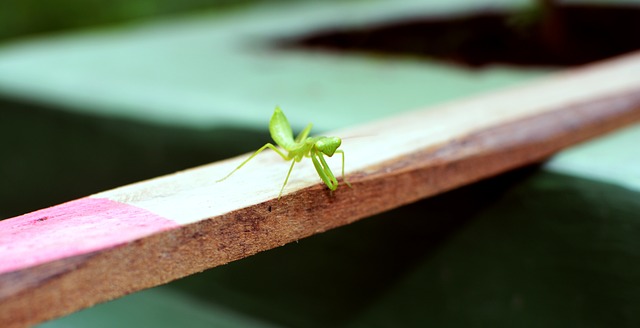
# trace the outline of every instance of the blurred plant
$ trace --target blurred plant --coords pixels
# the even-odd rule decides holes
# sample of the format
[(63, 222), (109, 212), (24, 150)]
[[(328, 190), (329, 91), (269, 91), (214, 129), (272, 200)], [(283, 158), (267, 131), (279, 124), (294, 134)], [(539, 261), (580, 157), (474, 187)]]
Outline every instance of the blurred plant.
[(63, 30), (130, 21), (158, 16), (207, 9), (214, 10), (222, 10), (245, 5), (250, 3), (284, 1), (286, 0), (145, 0), (128, 1), (124, 0), (105, 1), (87, 0), (63, 0), (51, 1), (29, 0), (5, 0), (0, 7), (0, 42), (14, 38)]

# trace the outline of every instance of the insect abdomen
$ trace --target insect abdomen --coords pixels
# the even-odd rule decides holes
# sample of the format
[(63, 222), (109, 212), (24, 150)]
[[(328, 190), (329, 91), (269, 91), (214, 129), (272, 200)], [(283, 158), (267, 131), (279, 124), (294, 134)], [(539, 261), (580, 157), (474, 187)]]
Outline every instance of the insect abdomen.
[(289, 123), (286, 117), (280, 108), (276, 107), (270, 121), (269, 129), (272, 138), (277, 144), (286, 149), (291, 147), (295, 142), (293, 138), (293, 133)]

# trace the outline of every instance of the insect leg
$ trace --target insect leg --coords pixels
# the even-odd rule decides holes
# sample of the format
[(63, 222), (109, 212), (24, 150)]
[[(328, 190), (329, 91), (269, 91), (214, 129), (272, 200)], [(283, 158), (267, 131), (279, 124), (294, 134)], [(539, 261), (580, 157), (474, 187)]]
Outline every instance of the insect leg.
[(267, 143), (248, 158), (226, 176), (221, 179), (220, 179), (215, 182), (220, 182), (226, 179), (238, 170), (257, 155), (261, 152), (267, 148), (269, 148), (273, 150), (280, 155), (283, 159), (288, 160), (290, 159), (282, 152), (276, 148), (273, 144), (269, 143)]
[(344, 151), (342, 150), (336, 150), (335, 154), (336, 153), (340, 153), (342, 156), (342, 177), (344, 182), (351, 188), (352, 188), (351, 184), (348, 182), (345, 176), (344, 169), (345, 158)]
[(294, 160), (290, 161), (292, 162), (289, 170), (286, 177), (282, 187), (278, 196), (278, 198), (279, 200), (287, 183), (291, 173), (294, 165), (296, 161)]
[(338, 184), (336, 179), (328, 166), (321, 153), (320, 154), (312, 150), (310, 156), (317, 172), (320, 177), (330, 190), (333, 191), (337, 189)]
[(312, 125), (310, 122), (303, 131), (295, 138), (295, 142), (297, 143), (302, 141), (306, 139), (311, 131)]
[(331, 181), (334, 186), (334, 190), (338, 187), (338, 182), (326, 161), (322, 152), (317, 152), (317, 155), (321, 162), (324, 168), (324, 171), (327, 176)]

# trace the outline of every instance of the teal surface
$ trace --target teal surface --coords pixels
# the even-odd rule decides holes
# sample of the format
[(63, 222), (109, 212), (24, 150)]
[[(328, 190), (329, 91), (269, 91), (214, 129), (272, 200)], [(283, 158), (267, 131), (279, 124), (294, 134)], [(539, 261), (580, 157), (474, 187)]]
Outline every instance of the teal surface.
[(549, 161), (546, 168), (552, 171), (583, 177), (618, 185), (640, 193), (640, 145), (640, 124), (636, 124), (596, 139), (573, 147), (559, 154)]
[[(332, 26), (351, 26), (412, 17), (417, 12), (436, 15), (463, 9), (469, 4), (460, 0), (445, 3), (407, 0), (401, 2), (379, 1), (350, 1), (338, 3), (256, 6), (222, 15), (216, 12), (89, 31), (14, 42), (0, 45), (0, 96), (41, 103), (64, 110), (85, 114), (93, 114), (188, 128), (215, 128), (227, 126), (261, 128), (275, 106), (279, 105), (286, 111), (293, 127), (302, 128), (312, 120), (317, 131), (335, 129), (386, 117), (397, 113), (496, 89), (541, 76), (549, 71), (517, 69), (496, 66), (481, 70), (470, 70), (433, 61), (372, 55), (346, 56), (316, 52), (276, 49), (275, 41)], [(489, 1), (496, 6), (507, 6), (515, 1)]]

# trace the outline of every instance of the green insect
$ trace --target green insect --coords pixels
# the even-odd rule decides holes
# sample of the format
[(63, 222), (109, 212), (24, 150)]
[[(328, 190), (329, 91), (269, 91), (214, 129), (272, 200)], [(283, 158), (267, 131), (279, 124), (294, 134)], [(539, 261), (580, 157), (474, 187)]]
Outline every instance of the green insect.
[(338, 182), (330, 168), (325, 160), (323, 154), (331, 157), (336, 153), (342, 154), (342, 176), (345, 183), (351, 188), (351, 184), (344, 178), (344, 152), (338, 149), (341, 144), (341, 139), (337, 137), (308, 137), (313, 124), (309, 124), (294, 140), (292, 129), (286, 117), (280, 108), (276, 107), (269, 123), (269, 130), (272, 138), (276, 144), (285, 150), (287, 154), (284, 153), (269, 142), (259, 149), (226, 176), (217, 182), (225, 180), (261, 152), (267, 148), (274, 150), (278, 154), (286, 161), (291, 161), (291, 165), (279, 194), (277, 198), (280, 198), (287, 183), (295, 163), (300, 161), (305, 157), (310, 157), (318, 174), (322, 180), (332, 192), (338, 188)]

